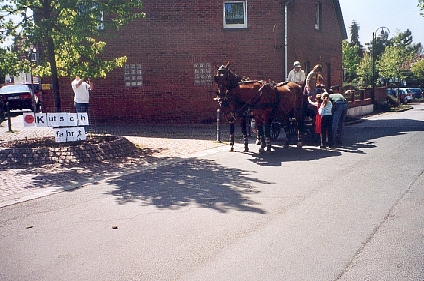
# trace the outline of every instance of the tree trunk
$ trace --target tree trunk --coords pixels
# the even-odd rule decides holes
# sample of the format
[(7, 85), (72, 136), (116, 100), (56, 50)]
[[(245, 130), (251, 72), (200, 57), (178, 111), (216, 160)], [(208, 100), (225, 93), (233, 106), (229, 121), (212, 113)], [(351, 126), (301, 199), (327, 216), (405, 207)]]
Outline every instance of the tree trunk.
[(48, 37), (47, 47), (48, 59), (49, 62), (51, 66), (51, 71), (52, 87), (54, 98), (54, 108), (55, 112), (61, 112), (61, 104), (60, 97), (59, 82), (57, 68), (55, 57), (55, 47), (53, 41), (51, 37)]

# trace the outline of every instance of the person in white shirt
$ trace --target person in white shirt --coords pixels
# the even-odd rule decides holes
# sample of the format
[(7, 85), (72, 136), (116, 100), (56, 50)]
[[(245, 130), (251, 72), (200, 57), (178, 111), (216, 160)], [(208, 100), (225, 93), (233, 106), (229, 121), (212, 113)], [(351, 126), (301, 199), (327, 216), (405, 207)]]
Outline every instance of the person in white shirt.
[(318, 110), (319, 116), (320, 114), (322, 118), (321, 121), (321, 148), (324, 148), (328, 146), (331, 148), (334, 145), (332, 129), (332, 103), (329, 98), (329, 94), (325, 91), (321, 96), (322, 100), (323, 100)]
[(299, 61), (295, 61), (293, 65), (294, 67), (289, 73), (287, 78), (287, 82), (294, 82), (300, 85), (302, 87), (305, 81), (305, 77), (306, 77), (304, 72), (301, 68), (301, 65)]
[(89, 92), (92, 88), (92, 84), (90, 78), (87, 79), (87, 83), (83, 78), (82, 80), (79, 76), (75, 76), (75, 78), (72, 82), (71, 85), (75, 95), (74, 98), (74, 103), (76, 110), (76, 112), (86, 112), (88, 111), (89, 101)]

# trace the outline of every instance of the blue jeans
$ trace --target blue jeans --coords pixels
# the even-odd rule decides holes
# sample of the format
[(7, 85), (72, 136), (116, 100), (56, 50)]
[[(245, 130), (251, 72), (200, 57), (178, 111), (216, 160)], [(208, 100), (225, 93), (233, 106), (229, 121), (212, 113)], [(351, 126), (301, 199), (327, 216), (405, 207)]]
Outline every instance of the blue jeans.
[(74, 103), (76, 110), (76, 112), (88, 112), (88, 109), (89, 103), (75, 103), (77, 102)]
[(347, 114), (348, 108), (348, 103), (344, 102), (337, 102), (333, 103), (333, 121), (332, 125), (333, 139), (339, 138), (341, 140), (343, 135), (344, 123), (345, 118)]

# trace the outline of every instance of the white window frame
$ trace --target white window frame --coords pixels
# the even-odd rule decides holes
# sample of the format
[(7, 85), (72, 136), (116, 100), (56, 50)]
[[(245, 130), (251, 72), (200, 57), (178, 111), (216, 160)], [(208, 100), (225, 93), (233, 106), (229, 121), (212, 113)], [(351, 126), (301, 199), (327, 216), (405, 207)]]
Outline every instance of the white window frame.
[(321, 16), (322, 18), (322, 6), (321, 2), (317, 2), (319, 1), (315, 2), (315, 30), (321, 30), (322, 21)]
[(97, 25), (97, 29), (100, 30), (104, 30), (104, 22), (103, 13), (104, 15), (103, 11), (99, 12), (102, 14), (100, 15), (102, 16), (98, 17), (99, 24)]
[[(223, 4), (223, 27), (226, 28), (247, 28), (247, 1), (224, 1)], [(227, 23), (226, 13), (226, 9), (227, 5), (231, 5), (233, 4), (242, 4), (243, 6), (243, 18), (244, 22), (242, 23), (237, 23), (233, 24), (231, 23)]]

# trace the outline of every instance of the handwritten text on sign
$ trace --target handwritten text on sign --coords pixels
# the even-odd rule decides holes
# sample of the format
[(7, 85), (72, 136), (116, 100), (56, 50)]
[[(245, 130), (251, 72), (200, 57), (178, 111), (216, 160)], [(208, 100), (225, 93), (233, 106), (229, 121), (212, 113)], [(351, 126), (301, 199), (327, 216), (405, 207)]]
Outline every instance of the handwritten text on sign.
[(89, 125), (88, 114), (86, 113), (68, 113), (64, 112), (54, 113), (38, 113), (28, 112), (24, 112), (23, 116), (24, 120), (24, 127), (51, 127), (56, 128), (61, 127), (65, 127), (84, 126)]
[(54, 128), (54, 131), (56, 142), (65, 142), (72, 141), (85, 140), (86, 136), (84, 127), (77, 127), (80, 126), (85, 126), (89, 125), (88, 114), (86, 113), (68, 113), (64, 112), (54, 113), (43, 113), (23, 112), (24, 127), (50, 127)]

